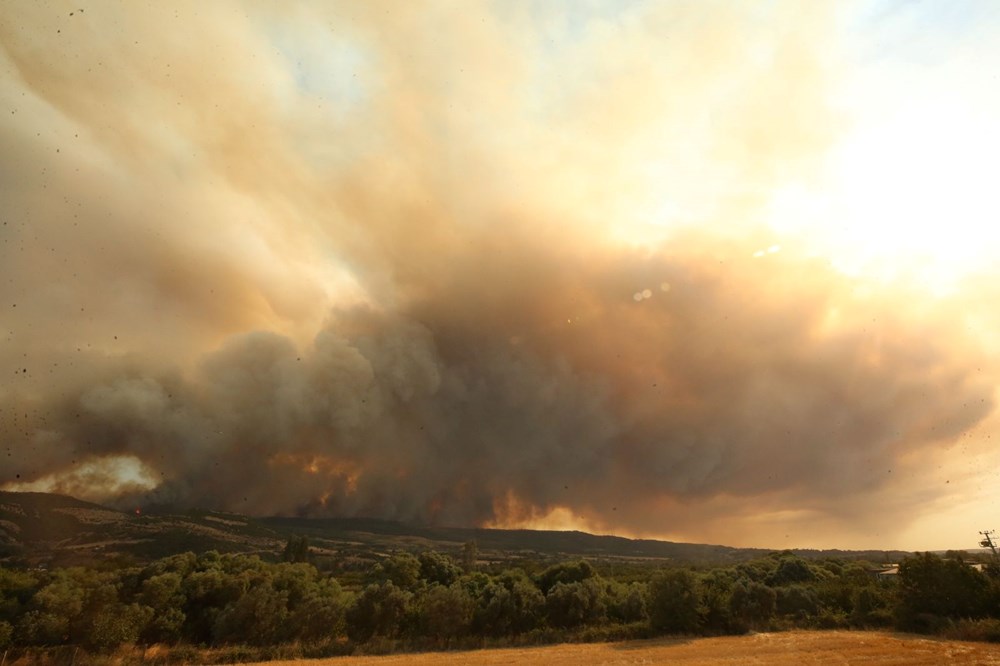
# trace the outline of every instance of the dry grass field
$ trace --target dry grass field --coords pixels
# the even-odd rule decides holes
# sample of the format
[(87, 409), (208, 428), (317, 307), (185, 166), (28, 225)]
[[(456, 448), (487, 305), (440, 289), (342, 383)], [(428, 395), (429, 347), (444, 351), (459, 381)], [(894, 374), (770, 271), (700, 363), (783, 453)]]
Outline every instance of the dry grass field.
[(529, 665), (564, 666), (666, 664), (685, 666), (761, 664), (784, 666), (864, 664), (894, 664), (912, 666), (938, 666), (946, 664), (1000, 664), (1000, 645), (944, 640), (912, 635), (854, 631), (793, 631), (778, 633), (765, 633), (747, 636), (692, 639), (665, 639), (616, 643), (582, 644), (459, 652), (413, 654), (378, 657), (346, 657), (303, 662), (281, 661), (269, 662), (268, 666), (388, 666)]

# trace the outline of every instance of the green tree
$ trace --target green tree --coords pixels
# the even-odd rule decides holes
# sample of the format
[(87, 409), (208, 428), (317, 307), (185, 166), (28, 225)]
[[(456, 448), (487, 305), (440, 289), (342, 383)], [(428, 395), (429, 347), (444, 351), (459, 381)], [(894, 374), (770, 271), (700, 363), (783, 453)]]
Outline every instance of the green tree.
[(148, 577), (142, 582), (138, 600), (142, 605), (153, 610), (153, 616), (147, 624), (140, 638), (144, 641), (152, 643), (176, 643), (181, 637), (186, 616), (182, 609), (186, 601), (182, 588), (183, 580), (182, 575), (174, 571), (159, 569), (165, 572)]
[(459, 578), (462, 571), (450, 557), (431, 551), (424, 551), (418, 557), (420, 578), (429, 583), (436, 583), (445, 586), (449, 586)]
[(141, 603), (152, 608), (158, 612), (164, 611), (171, 608), (179, 608), (183, 605), (185, 600), (182, 590), (182, 578), (179, 573), (169, 572), (147, 578), (142, 584), (140, 599)]
[(154, 615), (154, 609), (134, 603), (128, 605), (117, 603), (105, 605), (98, 611), (92, 622), (85, 644), (89, 647), (104, 651), (110, 650), (124, 644), (135, 643), (139, 638)]
[(270, 578), (258, 578), (250, 585), (248, 590), (236, 600), (230, 603), (218, 614), (213, 629), (214, 638), (218, 641), (236, 643), (248, 643), (258, 645), (270, 645), (281, 641), (288, 617), (288, 591), (275, 589)]
[(348, 610), (346, 618), (348, 636), (355, 641), (366, 641), (374, 636), (395, 637), (399, 636), (405, 627), (412, 594), (399, 588), (390, 581), (380, 584), (372, 584), (365, 588)]
[(773, 574), (777, 566), (776, 558), (780, 557), (780, 554), (775, 553), (772, 557), (756, 559), (748, 562), (743, 562), (735, 566), (735, 573), (738, 579), (745, 579), (749, 581), (764, 582)]
[(4, 620), (0, 620), (0, 650), (5, 650), (11, 646), (13, 635), (13, 626), (8, 622)]
[(420, 582), (421, 565), (418, 559), (410, 553), (404, 552), (396, 552), (383, 560), (373, 568), (370, 577), (372, 582), (381, 583), (386, 581), (391, 582), (397, 587), (410, 591), (415, 590)]
[(467, 572), (473, 572), (476, 568), (478, 557), (478, 547), (475, 540), (471, 540), (464, 543), (462, 553), (462, 568)]
[(729, 601), (734, 580), (732, 571), (715, 569), (704, 573), (700, 578), (701, 602), (700, 602), (703, 627), (710, 631), (723, 631), (727, 632), (732, 630), (732, 621), (729, 609)]
[(564, 628), (571, 628), (586, 624), (593, 624), (603, 621), (606, 617), (606, 606), (604, 602), (604, 590), (599, 579), (594, 577), (577, 582), (564, 583), (559, 581), (549, 591), (545, 598), (546, 617), (552, 626)]
[(246, 577), (226, 573), (221, 570), (221, 561), (217, 561), (207, 570), (193, 572), (183, 580), (182, 590), (186, 602), (182, 610), (186, 617), (186, 637), (197, 643), (209, 643), (212, 639), (218, 617), (222, 610), (242, 597), (250, 584)]
[(15, 634), (19, 643), (38, 645), (55, 645), (80, 642), (87, 633), (95, 611), (105, 604), (116, 600), (118, 591), (112, 586), (107, 586), (97, 573), (79, 568), (53, 571), (52, 577), (31, 599), (28, 613), (22, 616)]
[(891, 622), (892, 617), (887, 610), (889, 604), (885, 589), (874, 585), (868, 585), (854, 589), (852, 597), (852, 612), (850, 618), (853, 625), (864, 627), (881, 627), (888, 626)]
[(815, 575), (806, 562), (797, 556), (791, 555), (781, 557), (774, 572), (768, 576), (767, 583), (771, 586), (780, 586), (811, 581), (815, 579)]
[(473, 626), (477, 634), (500, 636), (523, 633), (537, 627), (541, 621), (545, 611), (545, 598), (541, 593), (522, 571), (506, 571), (497, 580), (491, 580), (479, 590)]
[[(162, 558), (148, 564), (141, 572), (141, 578), (145, 579), (166, 573), (175, 573), (181, 576), (182, 578), (194, 571), (198, 563), (198, 558), (194, 553), (190, 552), (183, 553)], [(214, 554), (218, 557), (218, 552)]]
[(675, 569), (658, 573), (648, 584), (648, 614), (651, 628), (659, 632), (690, 633), (698, 629), (700, 621), (700, 593), (698, 580), (691, 571), (680, 569)]
[(819, 601), (815, 591), (808, 587), (801, 585), (790, 585), (776, 589), (775, 609), (778, 614), (803, 618), (816, 614), (819, 608)]
[(49, 646), (58, 645), (69, 642), (70, 638), (69, 618), (52, 613), (38, 610), (32, 610), (22, 615), (15, 628), (14, 640), (18, 645), (33, 646)]
[(559, 563), (544, 570), (537, 578), (537, 584), (542, 593), (546, 595), (558, 583), (568, 584), (580, 582), (598, 576), (597, 572), (590, 563), (585, 560), (580, 561)]
[(29, 572), (0, 567), (0, 620), (4, 620), (12, 624), (24, 613), (30, 601), (41, 585), (39, 580)]
[(605, 585), (605, 595), (608, 617), (611, 621), (624, 624), (648, 620), (646, 601), (648, 590), (646, 585), (635, 582), (628, 584), (621, 583), (614, 581), (607, 581)]
[(959, 560), (945, 560), (932, 553), (923, 553), (902, 561), (899, 565), (897, 618), (904, 629), (919, 631), (935, 630), (937, 622), (934, 618), (975, 618), (985, 616), (988, 607), (990, 586), (987, 577)]
[(146, 626), (141, 636), (142, 640), (148, 643), (176, 643), (181, 639), (186, 617), (185, 613), (178, 607), (169, 607), (156, 612), (154, 614)]
[(283, 560), (286, 562), (301, 563), (308, 562), (310, 558), (309, 542), (307, 536), (290, 535), (283, 551)]
[(341, 636), (345, 630), (345, 615), (351, 601), (350, 596), (344, 592), (338, 582), (332, 578), (327, 578), (318, 582), (307, 590), (301, 600), (295, 607), (289, 619), (288, 625), (294, 629), (293, 638), (310, 642)]
[(765, 625), (773, 615), (776, 603), (776, 594), (774, 590), (760, 582), (741, 579), (734, 584), (731, 590), (729, 602), (729, 608), (731, 616), (738, 624), (738, 628), (746, 629), (759, 627)]
[(289, 607), (295, 607), (315, 586), (319, 576), (318, 572), (312, 564), (304, 563), (281, 563), (268, 568), (266, 574), (270, 579), (275, 590), (287, 593)]
[(440, 640), (448, 640), (467, 633), (471, 625), (475, 604), (473, 600), (461, 585), (456, 584), (446, 587), (435, 583), (422, 594), (417, 601), (417, 608), (420, 629), (424, 635)]

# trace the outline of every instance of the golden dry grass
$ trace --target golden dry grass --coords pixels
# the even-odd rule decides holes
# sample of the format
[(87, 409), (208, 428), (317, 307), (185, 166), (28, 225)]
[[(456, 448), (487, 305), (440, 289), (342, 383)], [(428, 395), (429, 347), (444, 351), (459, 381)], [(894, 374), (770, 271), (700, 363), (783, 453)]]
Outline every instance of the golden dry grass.
[(396, 655), (380, 657), (345, 657), (321, 660), (268, 662), (268, 666), (396, 666), (521, 665), (584, 666), (642, 665), (665, 664), (688, 666), (763, 664), (779, 666), (866, 664), (894, 664), (912, 666), (938, 666), (946, 664), (1000, 664), (1000, 645), (946, 640), (903, 634), (854, 631), (793, 631), (778, 633), (765, 633), (748, 636), (689, 639), (666, 639), (594, 644), (572, 644), (541, 647)]

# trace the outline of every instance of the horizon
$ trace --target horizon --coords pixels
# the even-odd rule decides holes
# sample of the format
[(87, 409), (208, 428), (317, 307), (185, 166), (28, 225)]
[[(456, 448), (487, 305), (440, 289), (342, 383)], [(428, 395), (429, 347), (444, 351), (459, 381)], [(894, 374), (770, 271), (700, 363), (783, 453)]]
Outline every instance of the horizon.
[(1000, 204), (990, 177), (1000, 167), (1000, 95), (992, 75), (1000, 61), (1000, 7), (976, 0), (946, 6), (885, 0), (752, 4), (596, 0), (588, 3), (315, 2), (73, 6), (58, 2), (9, 4), (0, 21), (0, 263), (0, 366), (8, 379), (0, 384), (0, 490), (49, 490), (102, 503), (175, 502), (252, 514), (356, 515), (509, 528), (550, 528), (736, 547), (934, 550), (926, 546), (967, 541), (994, 524), (999, 490), (997, 296)]
[(473, 525), (423, 523), (375, 516), (338, 516), (334, 515), (312, 516), (277, 515), (256, 515), (202, 507), (165, 504), (129, 507), (106, 503), (92, 502), (61, 493), (40, 491), (16, 491), (0, 490), (0, 494), (6, 492), (17, 494), (56, 496), (87, 503), (126, 515), (147, 516), (172, 516), (194, 512), (258, 520), (282, 519), (312, 521), (343, 521), (363, 523), (382, 523), (420, 530), (444, 530), (559, 533), (576, 533), (600, 538), (607, 537), (636, 541), (653, 541), (685, 545), (730, 548), (736, 550), (748, 549), (773, 552), (794, 551), (842, 551), (848, 553), (875, 552), (915, 554), (925, 552), (940, 554), (952, 551), (974, 554), (988, 554), (990, 550), (982, 546), (974, 548), (958, 547), (913, 550), (891, 547), (854, 549), (837, 547), (821, 548), (794, 545), (775, 548), (764, 546), (736, 546), (724, 543), (706, 543), (678, 540), (671, 540), (655, 537), (638, 537), (612, 533), (590, 532), (573, 527), (559, 528), (512, 527), (488, 527)]

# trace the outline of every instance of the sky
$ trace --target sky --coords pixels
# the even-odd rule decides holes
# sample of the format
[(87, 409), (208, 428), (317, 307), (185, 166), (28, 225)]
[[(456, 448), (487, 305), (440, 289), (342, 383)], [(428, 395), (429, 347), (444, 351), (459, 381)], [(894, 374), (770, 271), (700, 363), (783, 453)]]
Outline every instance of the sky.
[(565, 529), (737, 546), (920, 550), (977, 547), (979, 530), (998, 527), (1000, 330), (1000, 210), (994, 180), (1000, 169), (1000, 10), (994, 2), (573, 1), (423, 2), (0, 2), (0, 377), (0, 489), (55, 491), (122, 507), (165, 503), (258, 515), (369, 516), (432, 524)]

